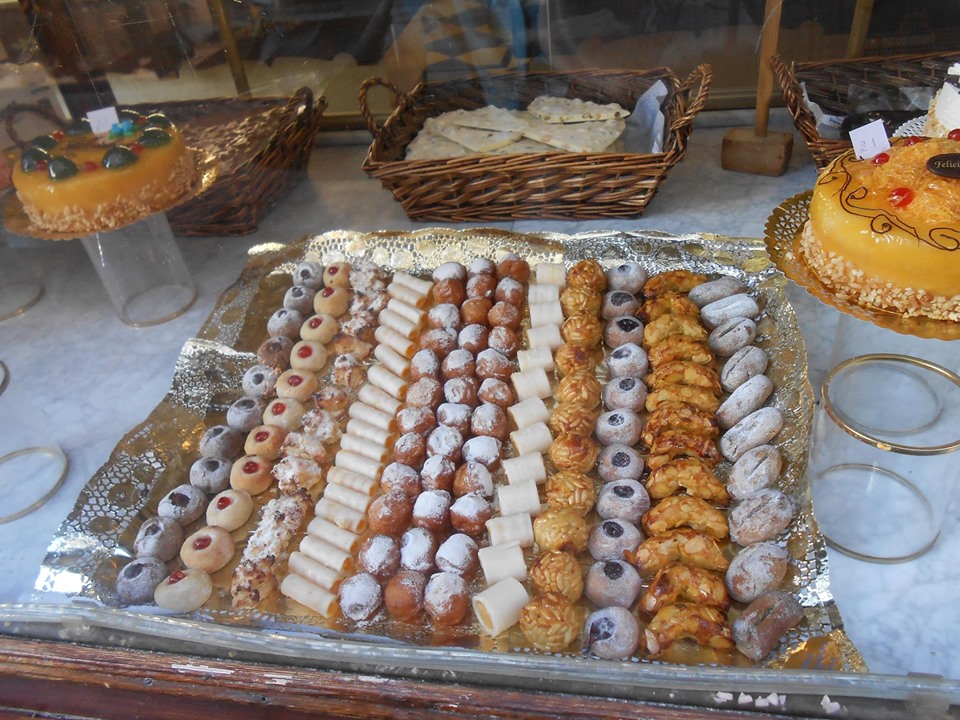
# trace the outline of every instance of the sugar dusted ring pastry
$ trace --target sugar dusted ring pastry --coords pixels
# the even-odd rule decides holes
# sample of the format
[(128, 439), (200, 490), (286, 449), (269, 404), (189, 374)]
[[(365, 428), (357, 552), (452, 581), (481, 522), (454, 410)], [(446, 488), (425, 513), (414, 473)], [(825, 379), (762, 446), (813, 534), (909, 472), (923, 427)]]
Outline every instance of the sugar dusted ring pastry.
[(643, 339), (644, 326), (640, 319), (633, 316), (620, 316), (612, 319), (606, 324), (604, 332), (604, 341), (607, 346), (612, 347), (616, 347), (626, 343), (640, 344)]
[(604, 519), (620, 519), (632, 524), (636, 525), (650, 508), (650, 499), (646, 490), (638, 480), (632, 479), (622, 479), (607, 483), (601, 490), (597, 499), (596, 508), (598, 515)]
[(189, 474), (190, 484), (208, 494), (216, 494), (229, 486), (232, 462), (221, 458), (208, 457), (199, 459), (191, 466)]
[(262, 423), (265, 404), (262, 399), (253, 397), (242, 397), (234, 402), (228, 409), (226, 415), (227, 424), (241, 433), (246, 433)]
[(638, 263), (634, 261), (626, 261), (608, 269), (606, 275), (608, 286), (611, 290), (621, 290), (636, 295), (641, 293), (648, 277), (645, 269)]
[(292, 274), (294, 283), (301, 284), (316, 290), (323, 286), (323, 268), (319, 263), (311, 261), (303, 261), (297, 265)]
[(155, 589), (167, 574), (167, 569), (163, 561), (155, 557), (145, 557), (136, 559), (129, 563), (119, 572), (117, 580), (117, 593), (120, 604), (124, 606), (147, 603), (153, 598)]
[[(306, 286), (300, 285), (294, 285), (286, 291), (283, 300), (283, 308), (294, 311), (302, 324), (303, 317), (311, 312), (316, 291)], [(292, 326), (293, 329), (298, 329), (298, 326)]]
[(631, 377), (644, 378), (649, 370), (649, 362), (647, 354), (640, 346), (633, 343), (626, 343), (613, 349), (607, 357), (607, 364), (612, 377)]
[(276, 370), (278, 374), (289, 365), (290, 359), (290, 355), (294, 342), (289, 338), (281, 336), (282, 337), (272, 337), (265, 341), (258, 347), (257, 356), (260, 363)]
[(188, 525), (198, 518), (203, 514), (207, 500), (205, 494), (199, 489), (187, 484), (182, 484), (169, 492), (160, 502), (158, 506), (158, 515), (175, 521), (184, 526)]
[(611, 606), (594, 612), (588, 617), (584, 627), (584, 649), (603, 659), (623, 660), (633, 655), (640, 644), (640, 629), (638, 621), (628, 609), (617, 606)]
[(199, 443), (199, 450), (201, 457), (232, 458), (242, 450), (244, 440), (241, 432), (226, 425), (214, 425), (207, 429)]
[(646, 384), (640, 378), (628, 376), (623, 376), (613, 379), (605, 385), (602, 392), (603, 404), (609, 409), (628, 409), (635, 412), (643, 411), (648, 392)]
[(641, 477), (645, 464), (641, 456), (633, 447), (619, 444), (612, 444), (603, 448), (598, 456), (597, 469), (600, 476), (605, 482), (613, 482), (626, 479), (637, 480)]
[(273, 393), (276, 381), (279, 375), (279, 371), (266, 365), (261, 364), (257, 364), (248, 369), (245, 373), (241, 382), (242, 389), (245, 395), (254, 397), (263, 398), (268, 396)]
[(641, 532), (631, 524), (615, 518), (603, 521), (594, 527), (590, 533), (588, 546), (591, 556), (598, 560), (622, 560), (627, 552), (633, 552), (640, 544), (643, 539)]
[(179, 523), (172, 519), (157, 516), (150, 518), (141, 526), (134, 543), (134, 550), (138, 558), (149, 557), (154, 557), (164, 562), (176, 557), (183, 540), (183, 531)]
[(601, 607), (616, 606), (626, 608), (630, 608), (639, 596), (642, 586), (641, 578), (635, 569), (621, 559), (609, 559), (596, 561), (590, 568), (587, 574), (585, 584), (585, 594), (593, 602)]

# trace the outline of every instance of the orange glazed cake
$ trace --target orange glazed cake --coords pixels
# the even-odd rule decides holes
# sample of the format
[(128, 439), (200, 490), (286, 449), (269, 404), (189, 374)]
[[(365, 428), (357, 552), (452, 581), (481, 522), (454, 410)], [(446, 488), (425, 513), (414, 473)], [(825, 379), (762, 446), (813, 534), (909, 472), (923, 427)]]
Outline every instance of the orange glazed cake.
[(35, 228), (52, 233), (88, 233), (115, 228), (134, 222), (168, 206), (189, 191), (194, 180), (195, 166), (192, 154), (175, 126), (161, 113), (144, 115), (128, 110), (120, 110), (120, 123), (115, 124), (108, 135), (94, 135), (84, 120), (69, 129), (33, 138), (22, 152), (13, 174), (13, 182), (24, 210)]
[(810, 217), (801, 234), (800, 249), (804, 258), (823, 283), (843, 299), (910, 317), (923, 316), (943, 320), (960, 321), (960, 142), (948, 139), (907, 138), (895, 140), (891, 148), (873, 158), (860, 160), (851, 151), (835, 159), (818, 178), (810, 205)]

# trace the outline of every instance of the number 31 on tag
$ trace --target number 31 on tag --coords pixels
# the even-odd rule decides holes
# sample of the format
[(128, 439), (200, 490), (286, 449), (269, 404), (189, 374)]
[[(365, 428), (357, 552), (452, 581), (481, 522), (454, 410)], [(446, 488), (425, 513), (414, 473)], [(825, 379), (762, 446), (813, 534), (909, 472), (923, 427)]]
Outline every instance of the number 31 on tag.
[(877, 120), (850, 131), (850, 138), (857, 159), (869, 159), (891, 147), (882, 120)]

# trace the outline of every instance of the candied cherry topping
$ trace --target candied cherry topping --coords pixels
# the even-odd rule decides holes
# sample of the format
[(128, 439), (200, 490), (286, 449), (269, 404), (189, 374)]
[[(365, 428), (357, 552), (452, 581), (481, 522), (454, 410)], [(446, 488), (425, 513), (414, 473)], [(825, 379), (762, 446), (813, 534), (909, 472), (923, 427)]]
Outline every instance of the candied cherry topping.
[(339, 267), (335, 265), (328, 267), (328, 271), (330, 275), (336, 275), (339, 271)]
[(260, 468), (260, 464), (255, 461), (250, 460), (246, 462), (243, 466), (243, 472), (250, 474), (257, 472)]
[(905, 139), (903, 143), (904, 146), (909, 147), (923, 142), (924, 138), (917, 136), (910, 136)]
[(256, 433), (255, 438), (256, 442), (264, 442), (268, 439), (270, 435), (269, 431), (264, 430)]
[(890, 156), (886, 153), (882, 152), (874, 156), (871, 162), (876, 165), (881, 165), (886, 163), (890, 160)]
[(960, 140), (960, 128), (955, 128), (948, 133), (948, 139), (953, 140)]
[(223, 510), (233, 504), (233, 500), (228, 497), (220, 497), (217, 503), (217, 507), (219, 510)]
[(57, 142), (62, 141), (66, 134), (61, 131), (58, 130), (51, 133), (51, 137), (53, 137)]
[(281, 402), (277, 402), (272, 406), (272, 411), (274, 415), (280, 415), (284, 413), (287, 408), (285, 404)]
[(898, 208), (906, 207), (908, 205), (915, 199), (915, 192), (909, 188), (901, 187), (891, 191), (889, 195), (889, 201), (892, 206)]
[(168, 584), (172, 585), (177, 583), (184, 579), (187, 575), (183, 572), (178, 570), (170, 574), (167, 580)]
[(288, 378), (288, 384), (293, 387), (296, 387), (303, 383), (303, 378), (298, 375), (293, 375)]
[(313, 353), (312, 348), (308, 346), (303, 346), (298, 349), (297, 355), (301, 358), (306, 358), (310, 357)]
[(321, 292), (322, 297), (330, 297), (334, 292), (334, 288), (328, 287)]
[(91, 161), (86, 161), (81, 165), (81, 169), (85, 172), (93, 172), (99, 169), (100, 165), (98, 163)]
[(323, 324), (323, 318), (317, 317), (313, 317), (309, 322), (309, 326), (311, 329), (315, 329), (319, 327)]
[(141, 153), (144, 147), (141, 143), (137, 142), (132, 142), (129, 146), (130, 150), (136, 154)]
[(203, 536), (196, 539), (192, 544), (193, 549), (198, 550), (202, 550), (207, 548), (212, 544), (212, 539), (208, 536)]

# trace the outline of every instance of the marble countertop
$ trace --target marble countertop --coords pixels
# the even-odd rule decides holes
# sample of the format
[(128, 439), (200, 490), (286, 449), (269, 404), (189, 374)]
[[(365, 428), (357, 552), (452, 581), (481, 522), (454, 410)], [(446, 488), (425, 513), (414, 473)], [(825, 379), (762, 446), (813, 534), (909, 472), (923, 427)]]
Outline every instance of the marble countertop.
[[(134, 329), (120, 323), (79, 242), (42, 243), (7, 236), (5, 240), (23, 260), (40, 268), (46, 291), (42, 301), (22, 315), (0, 323), (0, 359), (9, 367), (11, 383), (27, 401), (24, 413), (33, 416), (68, 455), (71, 464), (65, 484), (43, 508), (19, 520), (0, 526), (0, 564), (6, 579), (0, 586), (0, 604), (28, 600), (48, 543), (90, 477), (104, 463), (121, 437), (149, 414), (166, 393), (182, 343), (195, 335), (220, 293), (238, 277), (249, 247), (266, 242), (284, 243), (330, 230), (409, 230), (438, 224), (410, 222), (392, 196), (360, 169), (368, 138), (346, 134), (322, 138), (310, 162), (309, 180), (300, 184), (265, 218), (257, 232), (246, 237), (180, 238), (178, 243), (194, 275), (199, 297), (183, 316), (154, 328)], [(955, 492), (938, 544), (916, 561), (897, 565), (869, 565), (830, 551), (830, 584), (849, 635), (873, 673), (924, 673), (960, 679), (960, 626), (956, 613), (960, 576), (960, 507)], [(596, 230), (657, 230), (675, 233), (708, 232), (734, 237), (761, 237), (768, 214), (784, 200), (811, 187), (816, 175), (812, 159), (798, 136), (787, 174), (774, 178), (727, 172), (720, 167), (721, 140), (730, 125), (752, 123), (751, 113), (701, 113), (684, 160), (672, 170), (643, 217), (635, 220), (487, 223), (455, 227), (493, 226), (514, 231), (572, 233)], [(838, 354), (891, 348), (960, 358), (956, 348), (898, 337), (846, 319), (839, 329), (843, 347), (835, 346), (839, 314), (791, 283), (788, 292), (806, 339), (811, 380), (815, 387)], [(774, 111), (770, 129), (794, 131), (785, 112)], [(0, 412), (0, 425), (17, 422), (18, 413)]]

